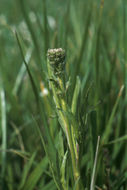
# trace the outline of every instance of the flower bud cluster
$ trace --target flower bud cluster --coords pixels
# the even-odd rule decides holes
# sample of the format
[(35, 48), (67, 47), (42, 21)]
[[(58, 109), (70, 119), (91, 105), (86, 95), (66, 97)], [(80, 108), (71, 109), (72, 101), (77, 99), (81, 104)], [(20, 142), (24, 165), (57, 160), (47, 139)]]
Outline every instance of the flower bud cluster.
[(56, 49), (49, 49), (47, 53), (47, 55), (49, 62), (50, 65), (53, 70), (53, 74), (56, 76), (61, 76), (59, 75), (63, 74), (65, 67), (65, 50), (61, 49), (63, 48), (60, 48)]

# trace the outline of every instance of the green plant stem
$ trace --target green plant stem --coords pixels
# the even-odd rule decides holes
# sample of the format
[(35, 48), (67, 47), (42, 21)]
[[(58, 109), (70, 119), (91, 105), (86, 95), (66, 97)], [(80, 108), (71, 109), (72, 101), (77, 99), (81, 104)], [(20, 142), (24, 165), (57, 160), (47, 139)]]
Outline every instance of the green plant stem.
[[(80, 188), (80, 180), (77, 180), (80, 178), (80, 174), (76, 158), (75, 150), (72, 136), (71, 131), (71, 126), (68, 119), (66, 115), (67, 111), (67, 105), (65, 100), (64, 97), (59, 98), (56, 92), (56, 90), (54, 86), (53, 82), (50, 82), (50, 86), (53, 92), (54, 99), (57, 109), (57, 113), (60, 119), (63, 123), (64, 130), (67, 138), (67, 140), (69, 147), (71, 155), (72, 162), (72, 166), (74, 174), (74, 178), (75, 182), (78, 181), (76, 188), (76, 190), (79, 190)], [(58, 79), (59, 85), (62, 91), (63, 93), (64, 91), (64, 85), (62, 80), (58, 76)], [(49, 76), (52, 77), (52, 72), (50, 68), (49, 61), (47, 61), (48, 63), (48, 68)], [(62, 107), (62, 112), (61, 110)]]
[[(77, 162), (76, 154), (75, 150), (76, 148), (72, 132), (71, 128), (73, 128), (72, 123), (71, 126), (68, 120), (68, 118), (64, 119), (66, 120), (67, 126), (68, 141), (70, 146), (71, 155), (73, 164), (74, 165), (73, 167), (75, 171), (75, 175), (74, 176), (77, 181), (77, 177), (78, 177), (80, 176)], [(67, 105), (64, 99), (65, 98), (61, 98), (61, 102), (62, 110), (66, 113), (68, 109), (67, 110)], [(59, 83), (62, 90), (64, 90), (64, 86), (63, 82), (59, 77)], [(74, 166), (76, 165), (76, 171), (74, 167)]]

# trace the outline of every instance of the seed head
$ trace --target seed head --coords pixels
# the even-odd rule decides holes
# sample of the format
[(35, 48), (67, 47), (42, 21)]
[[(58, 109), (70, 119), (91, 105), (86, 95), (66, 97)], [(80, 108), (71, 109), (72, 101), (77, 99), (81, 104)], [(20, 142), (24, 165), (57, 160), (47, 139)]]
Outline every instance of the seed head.
[(65, 64), (65, 50), (61, 49), (63, 48), (60, 48), (56, 49), (49, 49), (47, 53), (47, 57), (49, 61), (49, 63), (53, 70), (54, 74), (54, 75), (58, 76), (62, 74), (64, 72)]

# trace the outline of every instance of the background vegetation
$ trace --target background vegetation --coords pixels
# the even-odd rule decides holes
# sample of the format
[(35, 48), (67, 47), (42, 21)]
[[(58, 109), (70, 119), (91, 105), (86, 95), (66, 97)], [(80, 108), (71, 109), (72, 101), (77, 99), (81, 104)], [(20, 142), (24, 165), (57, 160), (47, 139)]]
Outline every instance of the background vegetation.
[[(127, 25), (126, 0), (88, 0), (35, 0), (9, 0), (0, 0), (0, 143), (0, 190), (54, 190), (58, 189), (57, 182), (62, 184), (66, 183), (66, 189), (76, 189), (76, 184), (73, 184), (70, 153), (67, 144), (65, 136), (58, 121), (52, 93), (49, 87), (46, 60), (47, 49), (61, 47), (66, 50), (66, 74), (68, 106), (71, 106), (73, 96), (75, 89), (77, 75), (80, 79), (79, 90), (76, 100), (76, 117), (78, 122), (81, 127), (82, 138), (81, 145), (83, 154), (80, 159), (81, 163), (81, 177), (84, 185), (84, 189), (89, 190), (97, 189), (100, 190), (126, 190), (127, 188), (127, 96)], [(100, 136), (99, 149), (96, 165), (95, 158), (98, 136)], [(52, 167), (55, 173), (53, 177)]]

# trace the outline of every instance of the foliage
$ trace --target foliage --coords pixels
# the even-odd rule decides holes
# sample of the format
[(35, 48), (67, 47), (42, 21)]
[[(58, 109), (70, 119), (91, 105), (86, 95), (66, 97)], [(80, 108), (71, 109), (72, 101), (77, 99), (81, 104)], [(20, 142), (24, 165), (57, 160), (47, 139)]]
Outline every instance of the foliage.
[[(0, 148), (0, 189), (3, 190), (66, 190), (92, 190), (96, 189), (101, 190), (127, 190), (127, 146), (126, 144), (127, 136), (127, 68), (126, 64), (127, 58), (127, 23), (126, 1), (83, 0), (53, 0), (55, 1), (45, 0), (30, 1), (21, 0), (13, 1), (1, 0), (0, 13), (0, 139), (1, 143)], [(65, 49), (66, 55), (66, 65), (64, 64), (57, 70), (55, 63), (52, 69), (49, 65), (52, 59), (47, 61), (47, 51), (51, 48), (61, 48)], [(65, 61), (63, 56), (61, 62)]]

